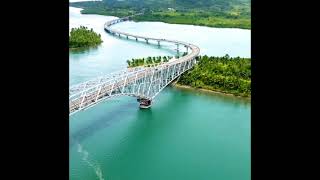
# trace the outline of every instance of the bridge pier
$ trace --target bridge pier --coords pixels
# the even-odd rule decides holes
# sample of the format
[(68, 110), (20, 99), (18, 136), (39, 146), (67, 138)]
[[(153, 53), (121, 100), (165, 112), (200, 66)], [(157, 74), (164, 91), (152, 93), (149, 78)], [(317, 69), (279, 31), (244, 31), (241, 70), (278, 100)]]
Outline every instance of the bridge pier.
[(178, 55), (179, 53), (179, 44), (177, 42), (176, 46), (177, 44), (177, 48), (175, 49), (177, 52)]
[(153, 98), (172, 81), (180, 77), (181, 73), (190, 68), (196, 63), (200, 49), (196, 46), (178, 41), (154, 38), (134, 35), (119, 31), (114, 31), (110, 29), (110, 25), (127, 20), (126, 18), (119, 20), (115, 20), (106, 23), (104, 27), (107, 32), (122, 39), (130, 36), (137, 41), (139, 37), (142, 42), (145, 38), (146, 44), (149, 40), (153, 41), (149, 44), (153, 44), (160, 46), (160, 42), (170, 42), (172, 46), (177, 45), (177, 53), (176, 57), (179, 57), (179, 46), (182, 46), (182, 52), (185, 46), (187, 53), (190, 48), (191, 53), (179, 61), (158, 66), (160, 64), (151, 64), (152, 68), (147, 68), (140, 70), (140, 68), (118, 72), (111, 75), (111, 74), (98, 80), (92, 80), (73, 86), (69, 90), (69, 115), (85, 109), (100, 102), (105, 99), (108, 99), (113, 97), (127, 95), (137, 97), (137, 101), (141, 109), (147, 109), (151, 107), (153, 103)]
[(151, 105), (152, 101), (148, 99), (140, 98), (137, 99), (137, 100), (140, 104), (140, 106), (139, 107), (143, 109), (147, 109), (151, 107)]

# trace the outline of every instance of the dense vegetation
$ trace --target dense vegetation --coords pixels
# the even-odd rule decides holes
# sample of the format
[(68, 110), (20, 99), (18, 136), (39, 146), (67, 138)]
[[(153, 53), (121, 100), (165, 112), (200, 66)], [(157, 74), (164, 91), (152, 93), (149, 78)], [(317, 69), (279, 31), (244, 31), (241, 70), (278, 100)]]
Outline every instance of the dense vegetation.
[(144, 12), (143, 15), (134, 17), (133, 20), (140, 21), (159, 21), (178, 24), (191, 24), (203, 26), (218, 27), (233, 27), (249, 29), (251, 28), (251, 0), (120, 0), (102, 0), (104, 1), (86, 2), (79, 2), (71, 3), (71, 6), (85, 8), (81, 12), (84, 14), (93, 14), (110, 15), (120, 17), (131, 15), (140, 12)]
[(95, 46), (100, 44), (104, 41), (101, 40), (101, 35), (93, 31), (93, 29), (88, 30), (88, 28), (83, 26), (78, 27), (80, 28), (72, 28), (70, 33), (69, 40), (69, 48), (79, 48)]
[[(132, 67), (143, 66), (150, 67), (152, 65), (161, 64), (159, 63), (170, 62), (168, 61), (174, 57), (170, 56), (164, 56), (150, 57), (150, 56), (146, 58), (138, 58), (134, 59), (134, 58), (130, 60), (127, 60), (128, 67)], [(175, 58), (178, 58), (187, 55), (187, 53), (185, 52), (181, 55), (176, 55)]]
[[(181, 85), (185, 85), (190, 86), (195, 88), (199, 88), (228, 93), (240, 96), (247, 97), (251, 96), (251, 58), (243, 58), (237, 57), (233, 58), (228, 55), (221, 57), (216, 57), (212, 56), (210, 57), (206, 56), (197, 56), (197, 64), (193, 68), (182, 75), (177, 83)], [(158, 56), (156, 57), (139, 58), (127, 60), (128, 67), (146, 66), (147, 67), (161, 63), (168, 62), (173, 56)]]
[(229, 93), (241, 96), (251, 96), (251, 59), (247, 58), (231, 58), (227, 55), (223, 57), (218, 57), (198, 56), (198, 63), (190, 70), (181, 76), (177, 84), (185, 85), (197, 88), (200, 88)]
[(127, 60), (128, 67), (130, 67), (145, 66), (150, 67), (152, 65), (158, 64), (163, 62), (167, 62), (173, 57), (171, 56), (165, 56), (161, 57), (163, 56), (151, 57), (150, 56), (146, 58), (138, 58), (130, 60)]

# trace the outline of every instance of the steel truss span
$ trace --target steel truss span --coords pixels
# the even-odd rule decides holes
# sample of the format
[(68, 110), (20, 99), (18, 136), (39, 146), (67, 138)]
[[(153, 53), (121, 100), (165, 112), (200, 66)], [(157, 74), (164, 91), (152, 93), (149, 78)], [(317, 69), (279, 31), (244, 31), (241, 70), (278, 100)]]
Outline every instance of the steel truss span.
[(179, 51), (179, 46), (186, 47), (187, 53), (190, 48), (190, 53), (173, 61), (159, 64), (148, 67), (144, 67), (130, 68), (93, 79), (70, 87), (69, 90), (69, 116), (81, 110), (84, 110), (108, 99), (119, 96), (132, 96), (137, 98), (140, 103), (141, 108), (149, 108), (153, 99), (168, 85), (186, 71), (195, 65), (196, 59), (200, 52), (200, 48), (195, 45), (180, 41), (147, 37), (135, 35), (112, 29), (111, 26), (117, 23), (130, 20), (131, 16), (127, 17), (121, 18), (106, 22), (104, 26), (105, 31), (112, 35), (125, 37), (128, 38), (134, 38), (136, 41), (141, 40), (146, 41), (146, 43), (155, 42), (159, 45), (163, 42), (174, 43), (177, 47), (177, 51)]

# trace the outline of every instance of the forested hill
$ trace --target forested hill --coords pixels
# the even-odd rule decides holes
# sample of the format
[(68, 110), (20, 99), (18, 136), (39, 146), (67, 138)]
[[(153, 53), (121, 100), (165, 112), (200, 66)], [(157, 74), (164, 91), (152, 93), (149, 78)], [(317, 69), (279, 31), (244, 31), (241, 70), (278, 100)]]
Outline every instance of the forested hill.
[(118, 7), (132, 6), (141, 8), (143, 7), (150, 8), (154, 7), (155, 8), (169, 8), (167, 7), (176, 8), (181, 8), (190, 7), (188, 8), (201, 7), (226, 7), (230, 5), (234, 5), (246, 3), (250, 3), (250, 0), (104, 0), (100, 1), (78, 2), (75, 3), (95, 3), (104, 4), (109, 6)]
[(102, 1), (80, 2), (70, 3), (71, 6), (85, 8), (81, 13), (90, 14), (112, 15), (120, 17), (133, 14), (142, 11), (146, 13), (135, 20), (142, 21), (161, 21), (169, 23), (187, 24), (191, 24), (215, 27), (236, 27), (250, 29), (251, 25), (251, 1), (249, 0), (104, 0)]

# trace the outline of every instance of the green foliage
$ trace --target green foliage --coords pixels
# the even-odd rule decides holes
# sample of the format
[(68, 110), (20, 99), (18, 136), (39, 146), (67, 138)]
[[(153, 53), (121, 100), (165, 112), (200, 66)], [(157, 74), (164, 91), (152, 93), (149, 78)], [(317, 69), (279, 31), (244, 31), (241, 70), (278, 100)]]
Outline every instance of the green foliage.
[(84, 26), (80, 26), (79, 28), (72, 28), (70, 33), (69, 40), (69, 48), (77, 48), (95, 46), (100, 44), (104, 41), (101, 40), (101, 35), (93, 31), (93, 29), (88, 30), (88, 28)]
[(130, 67), (145, 66), (150, 67), (150, 65), (154, 65), (162, 63), (167, 62), (173, 57), (171, 56), (162, 56), (164, 57), (159, 56), (155, 57), (150, 57), (150, 56), (146, 58), (139, 58), (130, 60), (132, 61), (128, 60), (127, 61), (128, 67)]
[(133, 17), (133, 20), (140, 21), (160, 21), (168, 23), (181, 24), (191, 24), (195, 25), (212, 27), (237, 28), (250, 29), (251, 27), (251, 21), (249, 17), (245, 17), (237, 16), (233, 17), (227, 14), (228, 15), (215, 15), (211, 13), (205, 13), (201, 14), (201, 10), (200, 12), (195, 11), (193, 12), (184, 13), (174, 12), (174, 13), (166, 11), (161, 11), (159, 12), (147, 13), (141, 16), (137, 16)]
[(69, 3), (73, 6), (83, 8), (85, 9), (80, 12), (86, 14), (95, 14), (108, 15), (122, 17), (142, 12), (144, 12), (143, 15), (134, 17), (133, 20), (138, 21), (159, 21), (168, 23), (183, 24), (189, 24), (213, 27), (231, 27), (249, 29), (251, 28), (251, 0), (127, 0), (123, 1), (115, 0), (104, 0), (100, 2), (81, 2)]
[[(190, 86), (196, 88), (200, 88), (224, 92), (246, 97), (251, 95), (251, 58), (230, 57), (228, 54), (222, 57), (206, 56), (200, 56), (196, 57), (197, 63), (193, 68), (182, 75), (181, 76), (178, 82), (179, 84), (184, 85)], [(135, 67), (142, 66), (149, 67), (160, 63), (167, 62), (173, 57), (171, 56), (164, 56), (150, 57), (145, 58), (139, 58), (127, 60), (128, 67)], [(185, 52), (182, 56), (186, 55)]]
[(229, 93), (242, 96), (251, 96), (251, 59), (247, 58), (239, 58), (241, 57), (231, 58), (227, 55), (223, 57), (218, 57), (198, 56), (198, 63), (190, 70), (181, 76), (178, 82), (179, 84), (186, 85), (197, 88), (201, 88)]

